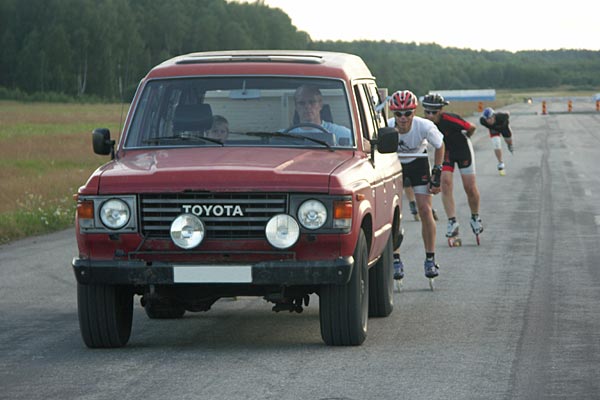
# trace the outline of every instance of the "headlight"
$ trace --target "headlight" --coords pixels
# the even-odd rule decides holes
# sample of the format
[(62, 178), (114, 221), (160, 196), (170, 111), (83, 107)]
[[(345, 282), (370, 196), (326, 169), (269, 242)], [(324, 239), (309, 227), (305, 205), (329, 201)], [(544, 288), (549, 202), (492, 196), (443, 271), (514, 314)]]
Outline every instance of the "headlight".
[(102, 204), (100, 211), (100, 219), (105, 226), (110, 229), (119, 229), (125, 226), (128, 222), (131, 215), (131, 211), (127, 203), (119, 199), (110, 199)]
[(268, 222), (265, 229), (266, 237), (269, 243), (273, 246), (279, 249), (285, 249), (290, 247), (296, 243), (300, 235), (300, 231), (298, 223), (290, 216), (285, 214), (279, 214), (272, 217)]
[(190, 249), (199, 245), (205, 237), (205, 228), (203, 223), (199, 218), (192, 214), (180, 214), (172, 223), (170, 229), (170, 235), (174, 243), (179, 247), (185, 249)]
[(327, 210), (324, 204), (319, 201), (315, 200), (307, 200), (299, 207), (298, 212), (298, 219), (300, 223), (307, 229), (313, 230), (321, 228), (325, 223), (327, 219)]

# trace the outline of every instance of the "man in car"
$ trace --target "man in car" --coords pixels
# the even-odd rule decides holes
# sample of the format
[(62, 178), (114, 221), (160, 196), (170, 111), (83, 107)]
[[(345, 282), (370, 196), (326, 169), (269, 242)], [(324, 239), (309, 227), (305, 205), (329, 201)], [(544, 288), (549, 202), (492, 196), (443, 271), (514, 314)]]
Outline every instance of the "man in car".
[(352, 137), (352, 132), (346, 127), (332, 123), (333, 122), (323, 120), (321, 116), (321, 111), (323, 107), (323, 100), (321, 92), (316, 86), (308, 85), (302, 85), (296, 89), (294, 96), (295, 107), (299, 118), (299, 127), (289, 131), (295, 133), (300, 133), (303, 131), (317, 131), (319, 129), (306, 124), (312, 124), (320, 126), (326, 131), (332, 133), (335, 137), (335, 141), (337, 145), (349, 145), (353, 144)]

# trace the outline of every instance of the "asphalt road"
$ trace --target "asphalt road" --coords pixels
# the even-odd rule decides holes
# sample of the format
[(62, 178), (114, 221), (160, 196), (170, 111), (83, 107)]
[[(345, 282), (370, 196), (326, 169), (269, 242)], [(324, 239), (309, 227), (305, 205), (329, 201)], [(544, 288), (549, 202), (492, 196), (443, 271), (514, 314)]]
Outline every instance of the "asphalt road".
[[(335, 348), (325, 346), (320, 339), (317, 297), (302, 314), (272, 313), (270, 304), (259, 298), (222, 299), (207, 313), (189, 313), (179, 321), (148, 320), (136, 297), (132, 338), (125, 349), (89, 350), (80, 339), (77, 317), (75, 280), (69, 262), (77, 251), (73, 229), (0, 246), (0, 399), (281, 399), (600, 399), (600, 268), (600, 176), (598, 169), (600, 138), (600, 117), (591, 102), (573, 107), (593, 112), (540, 115), (541, 105), (524, 103), (509, 107), (515, 138), (515, 155), (505, 154), (507, 176), (499, 177), (487, 131), (479, 125), (474, 138), (480, 191), (482, 198), (481, 213), (486, 230), (478, 247), (468, 225), (469, 214), (458, 176), (454, 188), (463, 235), (463, 247), (449, 249), (444, 236), (446, 224), (440, 197), (433, 199), (439, 214), (437, 259), (442, 268), (434, 292), (430, 291), (422, 269), (424, 256), (419, 223), (406, 218), (403, 252), (407, 275), (402, 292), (395, 294), (395, 310), (389, 318), (369, 320), (368, 340), (360, 347)], [(549, 104), (549, 112), (566, 110), (566, 104)]]

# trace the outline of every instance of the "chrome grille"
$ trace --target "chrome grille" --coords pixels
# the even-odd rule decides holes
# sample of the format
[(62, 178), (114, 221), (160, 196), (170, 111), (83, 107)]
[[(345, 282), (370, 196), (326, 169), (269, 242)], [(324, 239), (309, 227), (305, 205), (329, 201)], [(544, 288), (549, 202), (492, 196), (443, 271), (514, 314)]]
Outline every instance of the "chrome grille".
[(144, 194), (140, 196), (140, 207), (142, 227), (142, 232), (146, 237), (168, 238), (170, 226), (173, 220), (183, 212), (183, 205), (193, 205), (202, 207), (219, 206), (226, 207), (239, 206), (243, 212), (244, 216), (234, 215), (199, 215), (200, 219), (205, 223), (207, 238), (224, 239), (264, 238), (264, 226), (272, 216), (281, 213), (287, 212), (288, 199), (286, 194), (252, 193), (246, 194), (177, 193), (179, 194)]

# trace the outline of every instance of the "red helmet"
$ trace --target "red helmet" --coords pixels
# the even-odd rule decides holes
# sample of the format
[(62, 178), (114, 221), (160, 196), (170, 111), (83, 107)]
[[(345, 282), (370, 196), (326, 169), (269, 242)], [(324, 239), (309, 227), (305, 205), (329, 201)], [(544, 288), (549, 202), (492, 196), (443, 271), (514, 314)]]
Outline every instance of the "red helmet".
[(412, 92), (408, 90), (401, 91), (396, 91), (391, 97), (389, 101), (390, 110), (394, 111), (399, 110), (405, 110), (416, 109), (418, 105), (418, 101), (416, 96)]

